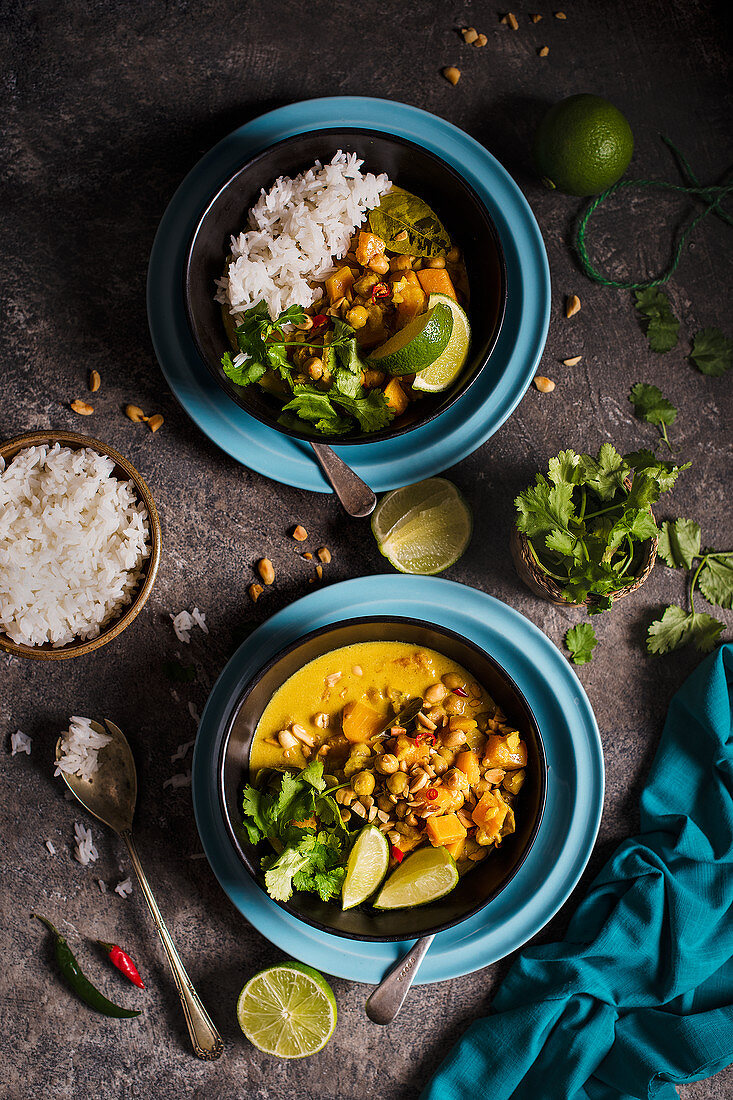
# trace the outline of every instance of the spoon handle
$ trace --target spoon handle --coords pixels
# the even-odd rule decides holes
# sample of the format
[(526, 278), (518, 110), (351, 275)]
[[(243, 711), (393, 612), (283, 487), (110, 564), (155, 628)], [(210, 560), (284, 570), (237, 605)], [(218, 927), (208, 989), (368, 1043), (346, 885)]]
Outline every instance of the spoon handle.
[(395, 964), (366, 1002), (366, 1014), (375, 1023), (383, 1025), (390, 1023), (397, 1015), (400, 1010), (425, 955), (435, 937), (432, 935), (419, 939), (410, 951)]
[(223, 1041), (200, 1000), (186, 971), (158, 907), (138, 855), (130, 830), (123, 830), (120, 834), (126, 845), (143, 893), (155, 923), (172, 970), (183, 1008), (190, 1037), (196, 1056), (204, 1060), (213, 1060), (219, 1058), (223, 1051)]
[(319, 464), (345, 510), (350, 515), (357, 518), (369, 516), (376, 506), (376, 496), (367, 484), (345, 463), (337, 456), (330, 446), (320, 443), (310, 442)]

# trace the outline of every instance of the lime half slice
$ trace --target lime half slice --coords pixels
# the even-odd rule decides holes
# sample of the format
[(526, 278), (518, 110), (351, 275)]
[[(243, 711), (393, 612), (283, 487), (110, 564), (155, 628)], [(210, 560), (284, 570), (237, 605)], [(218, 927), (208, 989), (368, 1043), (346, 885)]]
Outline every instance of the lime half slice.
[(337, 1017), (336, 1001), (330, 986), (319, 972), (305, 964), (291, 963), (269, 967), (254, 975), (243, 988), (237, 1003), (237, 1018), (243, 1032), (253, 1045), (263, 1052), (285, 1059), (303, 1058), (320, 1051), (327, 1043), (334, 1031)]
[(455, 861), (444, 847), (431, 847), (420, 849), (409, 856), (399, 865), (389, 878), (374, 902), (375, 908), (382, 909), (394, 909), (421, 906), (442, 898), (453, 890), (459, 879)]
[(382, 345), (376, 348), (369, 357), (369, 362), (392, 375), (416, 374), (429, 366), (443, 353), (449, 343), (453, 326), (453, 315), (449, 307), (440, 300), (431, 308), (416, 317)]
[(472, 516), (468, 505), (456, 487), (446, 479), (433, 478), (392, 492), (384, 496), (373, 513), (372, 530), (381, 552), (397, 570), (406, 573), (428, 575), (440, 573), (458, 560), (467, 548), (472, 532)]
[(384, 834), (373, 825), (367, 825), (359, 834), (349, 855), (346, 873), (342, 889), (342, 909), (347, 910), (358, 906), (373, 894), (382, 882), (387, 872), (389, 860), (389, 844)]
[(429, 299), (428, 308), (443, 304), (452, 311), (453, 325), (450, 338), (444, 350), (429, 366), (417, 373), (413, 383), (414, 389), (432, 393), (442, 392), (449, 388), (460, 374), (468, 356), (471, 334), (470, 325), (466, 313), (454, 299), (442, 294), (432, 294)]

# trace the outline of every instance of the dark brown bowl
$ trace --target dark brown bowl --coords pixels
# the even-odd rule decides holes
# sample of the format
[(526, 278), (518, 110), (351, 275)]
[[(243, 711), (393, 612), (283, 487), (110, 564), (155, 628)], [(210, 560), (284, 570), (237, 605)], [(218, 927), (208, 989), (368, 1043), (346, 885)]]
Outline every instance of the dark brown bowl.
[(49, 643), (33, 646), (14, 642), (0, 630), (0, 649), (15, 655), (37, 660), (61, 660), (85, 655), (101, 647), (122, 633), (135, 619), (146, 602), (155, 582), (160, 562), (162, 536), (160, 522), (152, 496), (146, 482), (132, 464), (114, 449), (98, 440), (77, 433), (60, 430), (41, 430), (27, 433), (0, 444), (0, 455), (7, 464), (22, 450), (34, 446), (59, 444), (73, 449), (90, 448), (111, 458), (115, 463), (114, 476), (122, 480), (130, 480), (134, 483), (139, 499), (148, 513), (151, 547), (150, 555), (144, 564), (141, 580), (131, 603), (127, 605), (120, 616), (111, 620), (95, 638), (75, 641), (56, 648)]
[(288, 903), (276, 903), (307, 924), (336, 935), (357, 940), (397, 941), (430, 935), (464, 921), (482, 909), (510, 882), (525, 860), (538, 833), (546, 798), (546, 763), (542, 737), (535, 718), (522, 692), (496, 660), (466, 639), (441, 626), (404, 618), (362, 618), (326, 626), (298, 640), (275, 656), (247, 685), (236, 705), (225, 734), (216, 766), (221, 810), (232, 845), (244, 866), (262, 891), (265, 887), (259, 863), (265, 849), (250, 844), (241, 822), (241, 792), (248, 779), (249, 755), (254, 733), (262, 713), (275, 692), (296, 671), (315, 658), (340, 647), (365, 641), (399, 640), (434, 649), (463, 665), (485, 688), (519, 730), (528, 747), (527, 777), (517, 800), (517, 830), (461, 880), (452, 892), (435, 903), (409, 910), (379, 911), (367, 906), (343, 912), (337, 902), (324, 903), (312, 894), (296, 893)]
[[(487, 368), (503, 322), (507, 298), (506, 267), (497, 229), (483, 203), (455, 168), (419, 146), (393, 135), (369, 130), (343, 128), (297, 135), (274, 145), (245, 164), (219, 190), (205, 209), (192, 237), (184, 272), (184, 294), (188, 321), (198, 352), (218, 384), (242, 409), (266, 425), (295, 438), (339, 444), (369, 443), (401, 435), (433, 420), (467, 392), (480, 373)], [(221, 357), (230, 350), (219, 305), (214, 300), (215, 280), (222, 276), (231, 236), (240, 233), (262, 188), (269, 189), (280, 175), (295, 176), (318, 160), (327, 161), (339, 150), (358, 153), (364, 160), (364, 171), (385, 172), (395, 184), (419, 195), (434, 209), (463, 252), (469, 279), (471, 301), (468, 310), (472, 331), (472, 342), (467, 362), (455, 385), (442, 394), (429, 396), (411, 406), (407, 413), (383, 431), (331, 436), (293, 430), (278, 423), (282, 405), (257, 386), (238, 387), (228, 379), (221, 366)]]

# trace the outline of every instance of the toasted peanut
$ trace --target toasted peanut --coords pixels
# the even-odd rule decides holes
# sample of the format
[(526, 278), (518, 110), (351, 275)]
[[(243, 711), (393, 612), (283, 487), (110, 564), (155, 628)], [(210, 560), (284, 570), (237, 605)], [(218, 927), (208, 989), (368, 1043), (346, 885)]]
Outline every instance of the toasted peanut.
[(566, 14), (562, 11), (558, 11), (554, 13), (555, 18), (559, 20), (566, 20), (567, 18)]
[(436, 704), (441, 702), (445, 698), (448, 693), (448, 689), (444, 683), (440, 682), (432, 685), (427, 689), (424, 695), (425, 702), (432, 704)]
[(419, 712), (416, 717), (416, 723), (428, 730), (433, 731), (437, 728), (437, 723), (434, 722), (421, 712)]
[(318, 549), (316, 553), (320, 562), (327, 564), (332, 560), (332, 556), (329, 549), (325, 546)]
[(515, 16), (511, 11), (506, 14), (500, 20), (501, 23), (510, 26), (515, 32), (518, 28), (518, 22)]
[(88, 379), (88, 387), (91, 392), (95, 392), (100, 389), (101, 381), (101, 376), (97, 370), (91, 370)]
[(297, 747), (299, 743), (297, 738), (288, 730), (282, 730), (277, 734), (277, 738), (282, 748), (286, 750)]
[(79, 399), (76, 399), (70, 403), (70, 408), (79, 415), (88, 416), (93, 414), (94, 410), (93, 406)]
[(256, 568), (264, 584), (268, 586), (274, 582), (275, 576), (274, 568), (271, 561), (267, 558), (261, 558), (256, 564)]
[(394, 240), (397, 242), (402, 242), (408, 238), (408, 234), (406, 230), (402, 230), (397, 234), (395, 235)]
[(318, 579), (321, 580), (323, 576), (323, 568), (320, 564), (316, 566), (316, 574)]
[(551, 393), (556, 387), (555, 382), (544, 376), (539, 376), (539, 375), (534, 378), (534, 383), (538, 391), (545, 393)]
[(566, 317), (569, 318), (573, 316), (579, 312), (581, 308), (581, 303), (579, 297), (574, 294), (568, 297), (566, 303)]
[(292, 537), (297, 541), (301, 542), (306, 540), (308, 536), (306, 529), (302, 525), (298, 524), (294, 528), (292, 532)]
[(542, 20), (542, 15), (537, 13), (533, 13), (535, 14), (530, 14), (529, 18), (530, 18), (531, 22), (535, 24)]
[(442, 69), (442, 74), (446, 80), (455, 86), (458, 82), (460, 80), (461, 74), (460, 70), (452, 66)]
[(312, 748), (315, 744), (315, 739), (303, 726), (298, 723), (292, 723), (290, 729), (294, 736), (301, 742)]
[(145, 420), (146, 418), (143, 410), (136, 406), (132, 405), (126, 405), (124, 409), (125, 414), (132, 422), (140, 422)]
[(549, 46), (544, 46), (539, 49), (538, 54), (540, 57), (544, 57), (548, 56), (549, 52)]
[(160, 414), (155, 414), (147, 419), (148, 426), (152, 432), (157, 432), (164, 422), (164, 417)]
[(330, 722), (329, 715), (324, 712), (319, 712), (314, 719), (314, 723), (317, 728), (323, 729), (328, 728)]
[(471, 44), (475, 42), (478, 37), (478, 33), (474, 27), (467, 27), (462, 29), (461, 33), (464, 40), (467, 44)]
[(256, 603), (260, 596), (263, 592), (263, 587), (258, 584), (254, 583), (249, 585), (248, 589), (248, 593), (252, 601)]
[(359, 665), (354, 665), (352, 668), (352, 672), (355, 676), (359, 677), (363, 677), (363, 668)]
[(481, 48), (487, 45), (488, 40), (486, 34), (480, 33), (477, 37), (473, 44), (475, 48)]
[(462, 678), (457, 673), (447, 673), (442, 677), (442, 681), (446, 688), (452, 691), (454, 688), (463, 688), (465, 691), (465, 684)]

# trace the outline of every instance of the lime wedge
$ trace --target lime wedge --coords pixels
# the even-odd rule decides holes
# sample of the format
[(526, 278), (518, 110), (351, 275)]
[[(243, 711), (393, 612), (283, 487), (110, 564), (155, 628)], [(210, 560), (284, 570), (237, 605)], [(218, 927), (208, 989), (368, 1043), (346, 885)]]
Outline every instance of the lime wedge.
[(359, 834), (349, 855), (346, 873), (342, 889), (342, 909), (347, 910), (358, 906), (373, 894), (382, 882), (387, 872), (389, 860), (389, 844), (384, 834), (373, 825), (367, 825)]
[(330, 986), (319, 972), (305, 964), (290, 963), (268, 967), (254, 975), (242, 989), (237, 1005), (237, 1018), (243, 1032), (253, 1045), (263, 1052), (287, 1059), (302, 1058), (320, 1051), (327, 1043), (334, 1031), (337, 1017), (336, 1001)]
[(443, 302), (438, 302), (434, 307), (417, 316), (386, 342), (374, 350), (369, 358), (370, 363), (392, 375), (414, 374), (431, 365), (445, 350), (449, 342), (453, 326), (453, 315), (449, 307)]
[(460, 373), (468, 356), (471, 334), (470, 325), (466, 313), (455, 300), (446, 295), (436, 293), (429, 296), (428, 309), (443, 304), (452, 311), (453, 325), (449, 341), (442, 353), (428, 366), (416, 374), (413, 384), (413, 388), (426, 392), (435, 393), (444, 391), (452, 385)]
[(467, 548), (472, 532), (472, 514), (466, 502), (456, 487), (446, 479), (434, 478), (388, 493), (379, 503), (372, 516), (372, 530), (381, 552), (397, 570), (405, 573), (431, 575), (441, 572), (457, 561)]
[(391, 875), (377, 897), (374, 906), (378, 909), (395, 909), (421, 906), (442, 898), (454, 889), (459, 879), (455, 861), (444, 847), (429, 847), (419, 849), (404, 860)]

